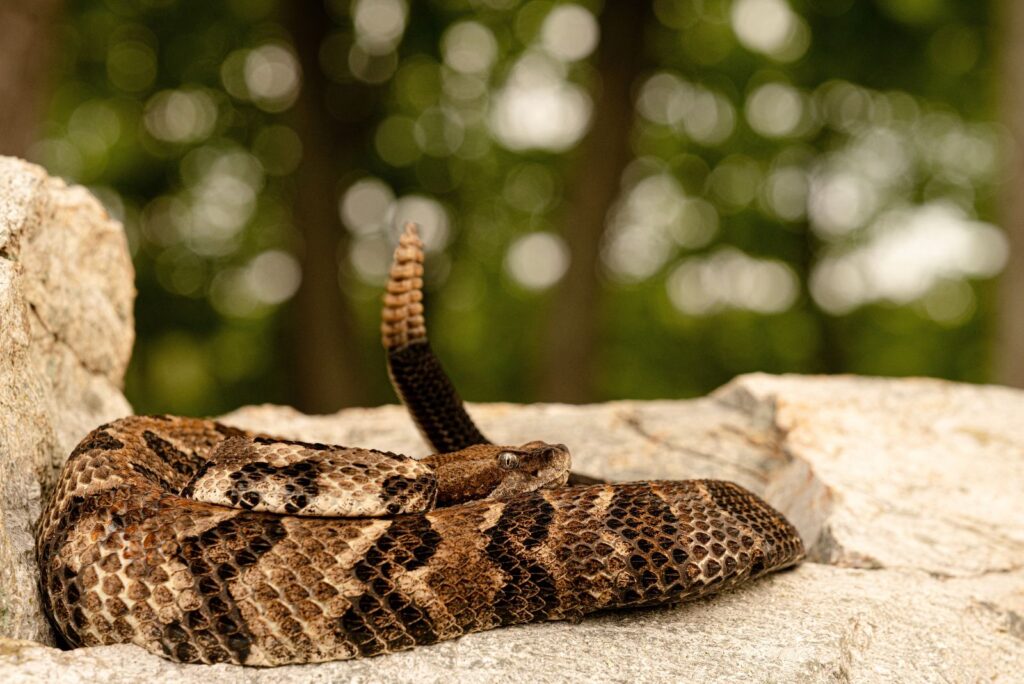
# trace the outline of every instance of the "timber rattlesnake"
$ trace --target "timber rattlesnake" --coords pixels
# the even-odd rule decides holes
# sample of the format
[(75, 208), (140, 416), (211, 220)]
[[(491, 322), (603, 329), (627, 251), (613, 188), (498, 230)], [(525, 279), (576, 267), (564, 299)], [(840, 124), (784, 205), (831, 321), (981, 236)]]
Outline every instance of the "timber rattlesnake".
[(704, 596), (800, 561), (804, 548), (794, 527), (766, 503), (734, 483), (710, 480), (567, 486), (570, 456), (565, 446), (532, 442), (516, 448), (491, 445), (476, 428), (427, 343), (422, 304), (422, 250), (414, 227), (408, 225), (395, 254), (384, 307), (383, 337), (392, 381), (423, 433), (439, 453), (419, 460), (381, 451), (305, 443), (252, 434), (208, 420), (163, 416), (125, 418), (95, 429), (70, 455), (38, 525), (36, 544), (44, 605), (58, 631), (73, 647), (130, 642), (180, 662), (226, 662), (263, 666), (342, 659), (392, 652), (505, 625), (545, 620), (576, 620), (596, 610), (669, 604)]

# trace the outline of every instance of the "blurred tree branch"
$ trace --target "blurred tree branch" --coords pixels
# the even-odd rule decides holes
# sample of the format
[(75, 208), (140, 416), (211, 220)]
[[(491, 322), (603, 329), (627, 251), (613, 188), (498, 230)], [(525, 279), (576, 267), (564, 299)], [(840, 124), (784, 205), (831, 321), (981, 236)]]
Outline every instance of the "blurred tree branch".
[(621, 175), (632, 156), (630, 141), (634, 112), (631, 90), (642, 68), (643, 37), (648, 15), (648, 3), (629, 0), (614, 0), (606, 3), (600, 18), (600, 41), (597, 58), (600, 81), (594, 100), (591, 127), (578, 157), (573, 184), (569, 187), (563, 234), (570, 254), (569, 267), (555, 294), (546, 325), (546, 335), (542, 360), (541, 400), (581, 403), (594, 400), (593, 378), (600, 306), (600, 249), (608, 212), (618, 196)]
[(42, 121), (47, 102), (49, 69), (55, 43), (54, 29), (55, 21), (61, 10), (61, 0), (4, 0), (0, 5), (0, 154), (24, 157), (35, 138), (38, 125)]
[(320, 63), (319, 50), (333, 23), (321, 3), (296, 3), (289, 5), (286, 16), (303, 73), (303, 84), (295, 109), (296, 128), (302, 142), (303, 156), (295, 178), (293, 219), (304, 240), (301, 252), (302, 281), (294, 301), (292, 326), (296, 397), (297, 407), (306, 412), (332, 412), (342, 407), (365, 404), (368, 396), (352, 304), (339, 286), (339, 260), (347, 241), (337, 208), (337, 193), (342, 171), (356, 167), (354, 156), (370, 134), (365, 121), (345, 125), (330, 116), (326, 102), (328, 85)]
[(1002, 20), (995, 25), (1001, 26), (1000, 102), (1001, 116), (1011, 138), (1009, 149), (1009, 166), (1002, 193), (1000, 209), (1002, 225), (1009, 240), (1009, 260), (1002, 276), (999, 306), (995, 358), (995, 380), (1006, 385), (1024, 387), (1024, 193), (1021, 188), (1024, 183), (1024, 4), (1017, 0), (1001, 0), (998, 14)]

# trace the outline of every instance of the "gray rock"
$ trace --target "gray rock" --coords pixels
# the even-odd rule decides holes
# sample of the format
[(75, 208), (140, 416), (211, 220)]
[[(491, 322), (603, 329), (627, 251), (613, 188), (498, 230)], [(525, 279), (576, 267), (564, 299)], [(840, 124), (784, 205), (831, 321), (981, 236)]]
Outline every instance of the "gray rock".
[[(733, 479), (768, 498), (798, 526), (810, 551), (809, 562), (730, 593), (674, 608), (606, 614), (576, 624), (549, 623), (496, 630), (400, 654), (355, 661), (262, 670), (227, 666), (182, 666), (165, 661), (131, 645), (61, 651), (51, 647), (35, 596), (30, 527), (39, 511), (39, 494), (76, 440), (94, 424), (129, 410), (118, 389), (131, 338), (131, 275), (120, 231), (85, 193), (48, 179), (37, 168), (0, 159), (0, 469), (0, 606), (0, 681), (94, 682), (280, 682), (705, 681), (783, 682), (1020, 681), (1024, 657), (1024, 392), (917, 379), (891, 380), (845, 377), (743, 376), (703, 400), (620, 402), (584, 407), (485, 405), (470, 408), (487, 434), (505, 444), (544, 439), (570, 444), (578, 471), (616, 480), (709, 477)], [(260, 406), (241, 409), (224, 418), (232, 424), (297, 438), (423, 454), (428, 450), (399, 406), (347, 410), (332, 416), (306, 416), (284, 407)], [(106, 245), (103, 284), (95, 279), (100, 245)], [(47, 285), (58, 273), (61, 287)]]
[[(129, 646), (83, 649), (67, 653), (28, 642), (0, 642), (0, 677), (39, 680), (61, 676), (116, 682), (156, 677), (168, 681), (240, 682), (321, 681), (442, 682), (457, 672), (459, 681), (844, 681), (1010, 681), (1024, 669), (1024, 523), (1017, 498), (1024, 487), (1024, 392), (918, 380), (743, 376), (705, 400), (618, 403), (582, 407), (488, 405), (471, 407), (484, 429), (500, 442), (519, 443), (535, 438), (563, 440), (573, 446), (580, 471), (613, 478), (726, 477), (762, 493), (797, 523), (811, 550), (812, 561), (729, 594), (674, 608), (598, 616), (576, 625), (552, 623), (497, 630), (410, 652), (365, 660), (264, 670), (174, 665)], [(354, 409), (331, 416), (305, 416), (285, 407), (246, 407), (224, 418), (232, 424), (304, 439), (380, 447), (415, 454), (427, 453), (401, 408)]]
[(0, 635), (53, 642), (48, 626), (40, 611), (31, 529), (40, 513), (41, 489), (50, 485), (73, 446), (96, 424), (132, 412), (120, 389), (134, 337), (132, 310), (134, 297), (133, 270), (121, 224), (111, 219), (96, 199), (81, 187), (70, 187), (46, 174), (39, 166), (0, 156)]

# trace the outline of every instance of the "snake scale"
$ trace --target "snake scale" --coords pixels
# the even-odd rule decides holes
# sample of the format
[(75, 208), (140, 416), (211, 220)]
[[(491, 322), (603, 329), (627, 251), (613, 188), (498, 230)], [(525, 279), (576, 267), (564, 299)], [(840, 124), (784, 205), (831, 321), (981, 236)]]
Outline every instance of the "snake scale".
[(804, 552), (797, 530), (767, 503), (732, 482), (704, 480), (568, 486), (570, 455), (563, 445), (532, 442), (516, 447), (492, 445), (477, 429), (428, 344), (422, 302), (422, 249), (414, 226), (407, 226), (396, 250), (384, 303), (382, 331), (392, 383), (437, 453), (419, 460), (383, 451), (300, 442), (250, 433), (209, 420), (167, 416), (127, 417), (96, 428), (70, 454), (41, 517), (35, 537), (43, 603), (58, 632), (71, 647), (132, 642), (173, 661), (267, 666), (344, 659), (394, 652), (500, 626), (547, 620), (577, 620), (595, 611), (678, 603), (716, 592), (799, 562)]

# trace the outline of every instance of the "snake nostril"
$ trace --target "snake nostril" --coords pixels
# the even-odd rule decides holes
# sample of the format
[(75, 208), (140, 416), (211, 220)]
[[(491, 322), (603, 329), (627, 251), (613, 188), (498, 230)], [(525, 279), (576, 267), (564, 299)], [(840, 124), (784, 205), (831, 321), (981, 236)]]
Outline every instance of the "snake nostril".
[(550, 446), (544, 451), (545, 458), (553, 460), (568, 452), (566, 445), (560, 444), (548, 445)]
[(550, 444), (544, 451), (544, 458), (548, 461), (558, 461), (563, 455), (568, 454), (568, 451), (564, 444)]

